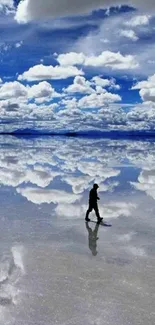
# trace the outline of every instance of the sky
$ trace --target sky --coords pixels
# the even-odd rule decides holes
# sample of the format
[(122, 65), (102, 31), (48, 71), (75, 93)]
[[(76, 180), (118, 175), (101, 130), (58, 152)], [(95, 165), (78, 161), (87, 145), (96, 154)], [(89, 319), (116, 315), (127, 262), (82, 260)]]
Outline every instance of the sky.
[(155, 114), (155, 61), (154, 57), (155, 49), (155, 4), (153, 0), (144, 1), (140, 0), (99, 0), (95, 1), (89, 0), (63, 0), (56, 0), (26, 0), (0, 0), (0, 127), (0, 132), (9, 132), (26, 129), (45, 131), (114, 130), (154, 130)]

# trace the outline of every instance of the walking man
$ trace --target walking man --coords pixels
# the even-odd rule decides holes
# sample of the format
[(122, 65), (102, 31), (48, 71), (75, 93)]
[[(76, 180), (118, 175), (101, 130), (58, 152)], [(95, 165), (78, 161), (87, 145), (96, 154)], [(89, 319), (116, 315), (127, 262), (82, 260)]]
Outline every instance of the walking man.
[(89, 222), (90, 221), (89, 217), (89, 213), (94, 209), (94, 211), (95, 211), (98, 222), (98, 224), (104, 219), (100, 217), (97, 201), (98, 200), (99, 200), (98, 194), (97, 193), (97, 189), (99, 188), (98, 184), (94, 184), (92, 189), (90, 190), (89, 197), (89, 207), (86, 213), (85, 221)]

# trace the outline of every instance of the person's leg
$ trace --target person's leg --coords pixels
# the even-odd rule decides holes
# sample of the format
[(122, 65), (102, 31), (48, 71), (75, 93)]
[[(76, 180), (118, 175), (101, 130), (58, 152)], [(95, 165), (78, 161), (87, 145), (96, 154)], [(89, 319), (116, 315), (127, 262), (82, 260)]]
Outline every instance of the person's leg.
[(92, 210), (92, 208), (93, 207), (89, 206), (88, 211), (87, 209), (85, 220), (87, 221), (91, 220), (89, 218), (89, 214)]
[(100, 217), (99, 210), (97, 205), (96, 206), (95, 204), (94, 209), (95, 212), (98, 220)]
[(95, 205), (94, 209), (97, 217), (98, 221), (99, 222), (103, 220), (103, 218), (101, 218), (99, 212), (98, 205)]

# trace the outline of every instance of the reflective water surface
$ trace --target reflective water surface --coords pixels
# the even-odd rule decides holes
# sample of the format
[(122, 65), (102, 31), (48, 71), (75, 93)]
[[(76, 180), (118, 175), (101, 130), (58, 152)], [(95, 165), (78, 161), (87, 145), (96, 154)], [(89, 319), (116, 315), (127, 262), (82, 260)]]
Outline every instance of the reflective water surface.
[[(75, 325), (103, 325), (154, 324), (155, 320), (154, 300), (155, 296), (155, 279), (154, 275), (155, 263), (155, 143), (147, 141), (138, 141), (48, 137), (28, 138), (4, 137), (0, 136), (0, 293), (0, 325), (14, 324), (19, 325)], [(96, 218), (94, 214), (90, 214), (92, 222), (88, 224), (84, 221), (88, 203), (88, 195), (94, 181), (100, 185), (98, 193), (100, 197), (99, 206), (101, 216), (111, 227), (95, 224)]]

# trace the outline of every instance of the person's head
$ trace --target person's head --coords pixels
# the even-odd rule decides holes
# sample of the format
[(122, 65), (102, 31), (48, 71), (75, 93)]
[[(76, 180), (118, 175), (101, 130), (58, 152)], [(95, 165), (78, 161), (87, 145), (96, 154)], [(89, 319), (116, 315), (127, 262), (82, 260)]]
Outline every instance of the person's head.
[(93, 186), (93, 188), (97, 190), (99, 187), (99, 185), (95, 183)]

